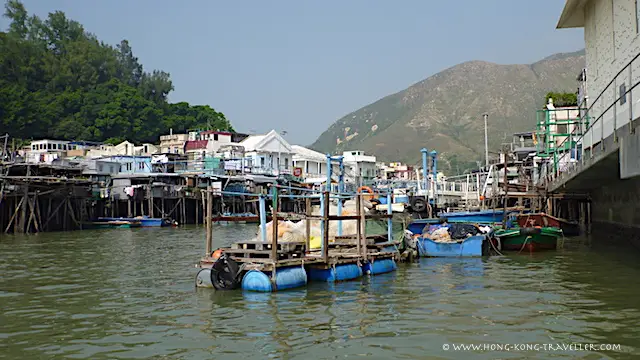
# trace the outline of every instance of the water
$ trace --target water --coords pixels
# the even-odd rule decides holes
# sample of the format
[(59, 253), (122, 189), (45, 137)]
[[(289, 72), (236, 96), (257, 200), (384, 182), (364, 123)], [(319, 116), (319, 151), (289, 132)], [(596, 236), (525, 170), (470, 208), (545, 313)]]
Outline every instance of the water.
[[(7, 236), (0, 238), (0, 358), (50, 359), (63, 358), (94, 359), (156, 358), (177, 359), (329, 359), (365, 357), (374, 359), (479, 358), (542, 358), (631, 359), (640, 356), (640, 253), (623, 241), (605, 245), (586, 239), (568, 240), (563, 251), (481, 259), (422, 259), (418, 264), (401, 265), (397, 272), (363, 280), (336, 284), (310, 284), (308, 288), (272, 294), (215, 291), (194, 288), (195, 264), (203, 249), (204, 232), (200, 227), (173, 229), (124, 229), (42, 234), (35, 236)], [(527, 351), (520, 349), (499, 352), (442, 350), (443, 344), (550, 344), (593, 343), (622, 344), (618, 351), (591, 352), (579, 351)], [(216, 245), (228, 244), (256, 231), (254, 226), (216, 227)]]

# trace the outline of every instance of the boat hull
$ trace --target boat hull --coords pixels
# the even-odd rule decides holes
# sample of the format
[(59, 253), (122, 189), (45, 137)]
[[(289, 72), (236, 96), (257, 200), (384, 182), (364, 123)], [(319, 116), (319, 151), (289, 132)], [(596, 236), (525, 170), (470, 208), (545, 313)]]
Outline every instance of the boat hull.
[(520, 227), (552, 227), (561, 229), (564, 235), (569, 236), (576, 236), (580, 235), (580, 225), (576, 222), (572, 222), (562, 219), (554, 217), (544, 213), (535, 213), (533, 214), (522, 214), (517, 216), (517, 222)]
[(467, 238), (461, 242), (451, 243), (436, 242), (428, 238), (422, 237), (418, 237), (417, 242), (418, 249), (420, 257), (473, 257), (487, 255), (488, 251), (487, 244), (488, 246), (487, 237), (484, 235), (477, 235)]
[[(504, 215), (504, 210), (484, 210), (475, 212), (474, 211), (466, 212), (457, 212), (441, 213), (438, 215), (442, 218), (446, 218), (448, 222), (457, 222), (480, 223), (502, 223)], [(510, 213), (509, 211), (506, 213)]]
[[(252, 224), (256, 224), (261, 222), (259, 216), (216, 216), (212, 218), (212, 222), (221, 223), (231, 223)], [(273, 219), (271, 217), (267, 217), (267, 223)]]
[(139, 222), (141, 227), (154, 227), (169, 226), (172, 225), (161, 218), (147, 218), (143, 217), (137, 218), (119, 218), (103, 217), (99, 217), (98, 221), (108, 222), (113, 221), (120, 221)]
[(502, 250), (509, 251), (523, 251), (534, 252), (548, 250), (555, 250), (557, 247), (558, 240), (562, 235), (561, 230), (550, 227), (544, 228), (536, 228), (541, 230), (537, 233), (533, 232), (524, 232), (520, 230), (528, 228), (511, 229), (507, 230), (500, 230), (495, 233), (495, 237), (500, 240)]

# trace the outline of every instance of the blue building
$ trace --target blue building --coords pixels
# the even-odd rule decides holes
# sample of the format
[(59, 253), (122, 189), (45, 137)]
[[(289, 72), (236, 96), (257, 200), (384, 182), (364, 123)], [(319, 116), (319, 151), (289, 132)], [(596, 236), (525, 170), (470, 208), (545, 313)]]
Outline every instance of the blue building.
[(110, 156), (99, 159), (103, 161), (114, 162), (120, 164), (120, 174), (147, 174), (152, 173), (151, 157), (149, 156), (116, 155)]

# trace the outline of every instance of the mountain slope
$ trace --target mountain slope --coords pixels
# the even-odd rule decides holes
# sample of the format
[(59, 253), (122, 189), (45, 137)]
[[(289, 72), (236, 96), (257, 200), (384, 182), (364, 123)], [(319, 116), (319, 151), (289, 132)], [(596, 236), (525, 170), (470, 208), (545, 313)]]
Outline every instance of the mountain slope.
[(423, 147), (440, 152), (440, 164), (456, 173), (464, 168), (475, 166), (475, 161), (484, 158), (484, 128), (482, 118), (483, 113), (489, 113), (489, 150), (497, 150), (501, 143), (511, 141), (511, 133), (535, 129), (535, 111), (543, 106), (545, 94), (551, 91), (561, 91), (574, 92), (577, 86), (576, 78), (585, 63), (584, 50), (580, 52), (556, 54), (529, 65), (502, 65), (481, 61), (469, 61), (447, 69), (413, 85), (404, 90), (381, 99), (349, 114), (332, 124), (311, 146), (318, 151), (329, 152), (358, 149), (377, 156), (384, 161), (403, 161), (417, 165), (421, 156), (419, 150)]

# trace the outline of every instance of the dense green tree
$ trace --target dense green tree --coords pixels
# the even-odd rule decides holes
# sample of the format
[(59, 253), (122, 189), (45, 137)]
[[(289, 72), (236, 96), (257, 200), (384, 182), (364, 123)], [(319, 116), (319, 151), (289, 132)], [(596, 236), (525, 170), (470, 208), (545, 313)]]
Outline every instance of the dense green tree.
[(126, 140), (137, 142), (156, 142), (159, 136), (172, 129), (176, 132), (192, 129), (234, 130), (223, 114), (208, 106), (192, 106), (184, 102), (173, 104), (167, 102), (168, 95), (174, 88), (169, 74), (163, 71), (155, 70), (146, 73), (127, 40), (123, 40), (114, 47), (99, 41), (96, 36), (87, 32), (80, 23), (69, 19), (60, 11), (50, 13), (46, 19), (29, 15), (21, 2), (17, 0), (8, 0), (5, 5), (5, 16), (10, 22), (7, 32), (0, 32), (0, 132), (9, 132), (12, 136), (20, 138), (47, 138), (76, 139), (112, 142)]

